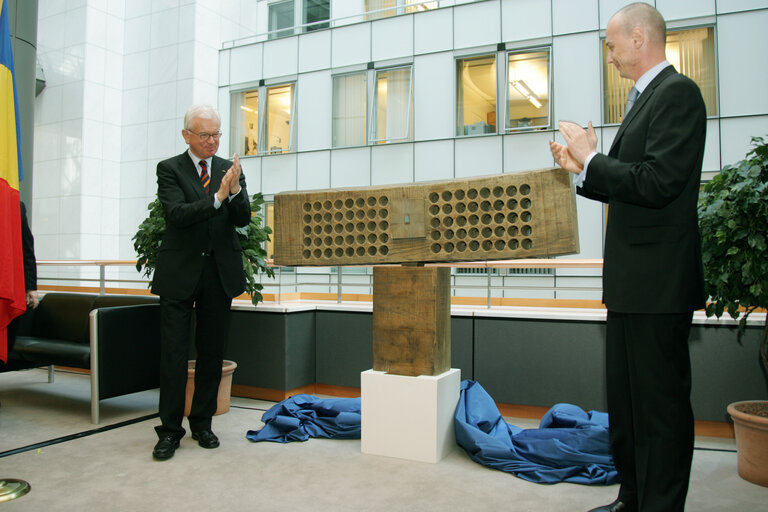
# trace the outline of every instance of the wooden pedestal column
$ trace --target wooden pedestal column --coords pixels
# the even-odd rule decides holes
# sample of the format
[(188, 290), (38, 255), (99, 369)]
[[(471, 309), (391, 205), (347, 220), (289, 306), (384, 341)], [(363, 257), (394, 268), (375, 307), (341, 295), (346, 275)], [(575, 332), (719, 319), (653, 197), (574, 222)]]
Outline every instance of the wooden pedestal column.
[(408, 376), (428, 375), (435, 376), (450, 370), (450, 269), (442, 267), (393, 266), (389, 267), (374, 267), (373, 306), (373, 370)]

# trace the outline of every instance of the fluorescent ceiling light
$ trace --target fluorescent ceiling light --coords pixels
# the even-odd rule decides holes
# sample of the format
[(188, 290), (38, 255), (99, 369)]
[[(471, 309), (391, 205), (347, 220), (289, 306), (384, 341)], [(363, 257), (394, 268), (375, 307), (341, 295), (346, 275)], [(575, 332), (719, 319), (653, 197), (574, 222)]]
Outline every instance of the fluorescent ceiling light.
[(538, 109), (542, 107), (542, 104), (535, 94), (523, 80), (515, 80), (510, 82), (511, 85), (532, 104)]

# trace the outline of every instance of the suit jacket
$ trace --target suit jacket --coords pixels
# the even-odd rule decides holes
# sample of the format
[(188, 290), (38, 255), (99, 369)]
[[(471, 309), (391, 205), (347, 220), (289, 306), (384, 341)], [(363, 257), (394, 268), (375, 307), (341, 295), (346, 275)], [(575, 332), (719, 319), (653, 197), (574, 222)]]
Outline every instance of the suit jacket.
[(705, 298), (700, 243), (697, 218), (697, 202), (705, 141), (706, 111), (698, 86), (669, 65), (657, 75), (639, 97), (619, 128), (608, 155), (598, 154), (591, 160), (583, 186), (577, 190), (583, 196), (609, 203), (605, 243), (603, 278), (604, 302), (609, 310), (622, 313), (685, 313), (704, 307)]
[[(166, 227), (159, 250), (157, 265), (153, 275), (152, 292), (172, 299), (183, 300), (191, 297), (199, 281), (207, 257), (214, 257), (223, 288), (231, 298), (245, 291), (245, 276), (242, 264), (241, 248), (234, 226), (247, 226), (250, 221), (250, 205), (243, 175), (240, 176), (241, 192), (231, 200), (225, 199), (218, 210), (214, 206), (214, 193), (218, 188), (225, 171), (232, 165), (230, 161), (214, 156), (210, 167), (211, 183), (209, 196), (204, 192), (198, 172), (189, 154), (185, 153), (160, 162), (157, 167), (158, 195), (165, 212)], [(205, 252), (212, 252), (212, 256), (204, 256)]]
[(25, 282), (25, 291), (37, 290), (37, 278), (36, 259), (34, 249), (34, 237), (28, 223), (25, 204), (20, 201), (21, 215), (21, 226), (22, 244), (23, 262)]

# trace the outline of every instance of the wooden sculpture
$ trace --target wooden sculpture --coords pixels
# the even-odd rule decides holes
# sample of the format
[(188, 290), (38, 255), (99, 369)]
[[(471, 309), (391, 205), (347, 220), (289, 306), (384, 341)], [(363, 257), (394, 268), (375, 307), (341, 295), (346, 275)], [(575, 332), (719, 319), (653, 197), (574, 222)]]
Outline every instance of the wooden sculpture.
[(438, 375), (450, 369), (450, 272), (449, 268), (423, 267), (423, 263), (543, 257), (576, 253), (579, 249), (575, 197), (568, 173), (559, 168), (452, 180), (395, 185), (281, 193), (275, 196), (275, 264), (289, 266), (322, 266), (401, 263), (403, 267), (374, 267), (373, 321), (374, 369), (404, 375)]

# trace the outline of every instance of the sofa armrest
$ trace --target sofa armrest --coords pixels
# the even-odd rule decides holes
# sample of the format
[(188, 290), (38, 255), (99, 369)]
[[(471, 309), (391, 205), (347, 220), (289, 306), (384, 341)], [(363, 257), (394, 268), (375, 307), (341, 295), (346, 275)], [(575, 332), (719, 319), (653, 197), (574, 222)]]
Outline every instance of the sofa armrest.
[(135, 305), (98, 308), (91, 311), (91, 363), (92, 393), (96, 392), (98, 400), (114, 397), (159, 387), (161, 342), (160, 341), (160, 304)]

